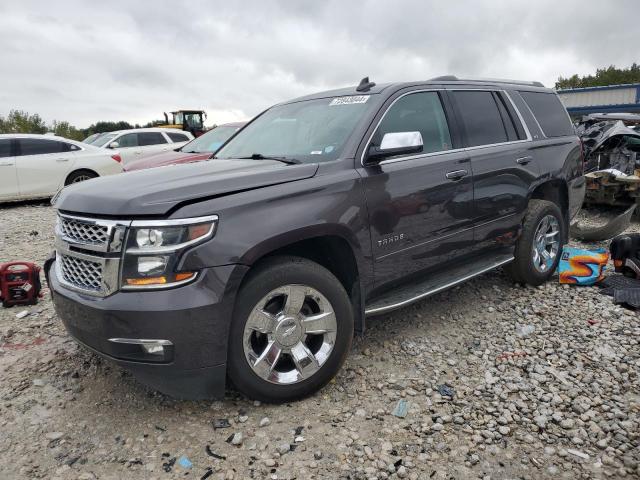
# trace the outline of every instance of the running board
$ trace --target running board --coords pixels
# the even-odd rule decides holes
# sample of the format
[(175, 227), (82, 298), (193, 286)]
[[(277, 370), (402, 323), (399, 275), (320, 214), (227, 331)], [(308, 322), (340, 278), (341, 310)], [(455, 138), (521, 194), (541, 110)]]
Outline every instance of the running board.
[(365, 315), (370, 316), (381, 314), (407, 306), (426, 297), (437, 293), (508, 263), (514, 259), (512, 254), (503, 254), (498, 257), (493, 256), (488, 259), (479, 260), (470, 265), (463, 265), (436, 273), (423, 280), (398, 287), (387, 292), (365, 307)]

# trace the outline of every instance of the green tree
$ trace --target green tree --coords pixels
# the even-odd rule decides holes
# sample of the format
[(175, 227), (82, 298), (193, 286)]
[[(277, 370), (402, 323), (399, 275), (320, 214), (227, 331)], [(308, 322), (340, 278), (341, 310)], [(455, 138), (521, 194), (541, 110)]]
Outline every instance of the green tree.
[(54, 121), (51, 126), (50, 130), (54, 132), (58, 136), (74, 140), (82, 141), (85, 137), (84, 132), (69, 124), (69, 122), (63, 121)]
[(7, 118), (0, 116), (0, 133), (32, 133), (43, 134), (47, 132), (47, 127), (43, 119), (37, 114), (31, 115), (27, 112), (19, 110), (11, 110)]
[(595, 75), (578, 76), (577, 74), (566, 78), (560, 76), (555, 85), (555, 89), (578, 88), (624, 84), (640, 83), (640, 65), (633, 63), (630, 67), (621, 69), (617, 68), (613, 65), (606, 68), (597, 69)]

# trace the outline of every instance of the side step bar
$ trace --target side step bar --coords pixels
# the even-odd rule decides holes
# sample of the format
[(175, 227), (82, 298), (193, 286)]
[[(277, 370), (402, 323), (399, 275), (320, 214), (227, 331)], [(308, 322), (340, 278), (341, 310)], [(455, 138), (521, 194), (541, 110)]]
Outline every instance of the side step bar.
[(384, 294), (365, 307), (365, 315), (370, 316), (378, 315), (407, 306), (424, 298), (442, 291), (482, 274), (513, 261), (513, 256), (504, 254), (500, 256), (478, 261), (470, 265), (465, 265), (432, 274), (424, 280), (395, 288)]

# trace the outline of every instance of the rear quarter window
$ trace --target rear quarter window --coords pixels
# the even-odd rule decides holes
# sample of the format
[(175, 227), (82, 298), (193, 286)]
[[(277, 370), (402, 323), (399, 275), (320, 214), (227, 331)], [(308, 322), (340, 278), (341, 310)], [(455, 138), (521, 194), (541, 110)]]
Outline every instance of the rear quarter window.
[(7, 139), (0, 139), (0, 158), (2, 158), (12, 156), (11, 147), (11, 140)]
[(520, 94), (537, 120), (545, 136), (550, 137), (556, 137), (570, 135), (574, 135), (574, 130), (566, 111), (556, 94), (552, 93), (519, 91)]
[(147, 146), (167, 143), (165, 137), (159, 132), (142, 132), (138, 134), (138, 138), (139, 146)]
[(172, 133), (167, 133), (167, 134), (172, 141), (177, 143), (180, 142), (184, 142), (190, 140), (188, 139), (190, 138), (183, 134), (178, 133), (174, 133), (170, 132)]

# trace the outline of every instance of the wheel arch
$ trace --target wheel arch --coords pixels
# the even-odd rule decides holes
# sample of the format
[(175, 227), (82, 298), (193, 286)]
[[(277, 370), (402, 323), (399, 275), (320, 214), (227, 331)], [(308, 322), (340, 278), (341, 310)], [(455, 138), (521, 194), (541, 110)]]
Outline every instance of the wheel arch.
[(82, 172), (87, 172), (94, 175), (99, 178), (99, 173), (94, 170), (93, 170), (89, 168), (81, 167), (79, 168), (75, 168), (69, 172), (66, 176), (64, 180), (63, 185), (66, 186), (69, 184), (68, 182), (71, 176), (77, 173)]
[(335, 275), (345, 289), (351, 300), (354, 317), (354, 328), (357, 333), (364, 333), (364, 308), (361, 276), (363, 272), (364, 262), (358, 245), (354, 238), (338, 226), (334, 228), (328, 228), (325, 224), (319, 228), (307, 228), (263, 241), (248, 251), (242, 258), (240, 263), (250, 266), (249, 270), (242, 280), (240, 289), (250, 276), (252, 271), (259, 267), (263, 262), (276, 256), (292, 255), (310, 260), (321, 265)]

